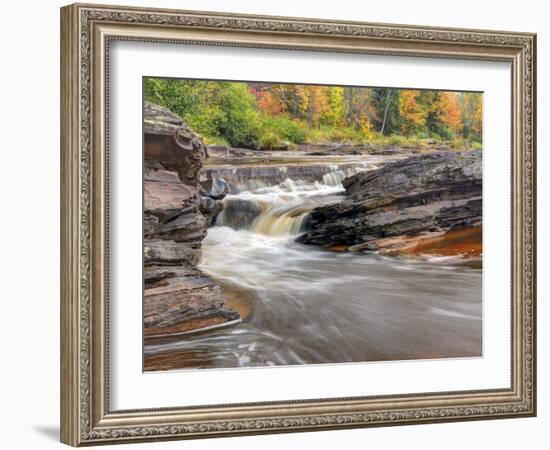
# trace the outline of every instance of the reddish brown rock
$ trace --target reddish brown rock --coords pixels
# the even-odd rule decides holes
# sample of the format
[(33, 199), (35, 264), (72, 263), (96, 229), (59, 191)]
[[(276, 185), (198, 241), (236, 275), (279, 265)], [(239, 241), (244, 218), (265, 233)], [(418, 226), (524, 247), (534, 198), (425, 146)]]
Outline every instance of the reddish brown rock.
[(144, 110), (144, 123), (145, 143), (144, 156), (146, 161), (155, 161), (160, 163), (165, 169), (177, 172), (183, 184), (198, 185), (198, 173), (207, 157), (207, 148), (180, 118), (167, 109), (145, 101)]
[(201, 188), (198, 177), (199, 172), (207, 155), (206, 147), (181, 119), (166, 109), (146, 102), (144, 110), (144, 235), (144, 334), (146, 340), (163, 339), (237, 322), (240, 318), (239, 314), (226, 306), (222, 289), (216, 282), (196, 268), (201, 259), (201, 242), (206, 235), (207, 219), (205, 215), (205, 205), (218, 201), (209, 198), (210, 202), (201, 198)]
[(459, 257), (453, 259), (454, 263), (467, 265), (473, 267), (481, 267), (482, 259), (482, 225), (453, 230), (445, 231), (424, 232), (416, 235), (405, 235), (378, 239), (370, 242), (349, 247), (346, 249), (354, 252), (371, 250), (387, 256), (397, 256), (404, 255), (418, 257), (434, 256), (451, 257)]
[(146, 339), (163, 339), (239, 322), (240, 318), (237, 312), (226, 307), (222, 290), (214, 281), (199, 270), (188, 266), (180, 266), (172, 268), (155, 266), (146, 271), (145, 279), (146, 293), (146, 300), (144, 304), (144, 333)]

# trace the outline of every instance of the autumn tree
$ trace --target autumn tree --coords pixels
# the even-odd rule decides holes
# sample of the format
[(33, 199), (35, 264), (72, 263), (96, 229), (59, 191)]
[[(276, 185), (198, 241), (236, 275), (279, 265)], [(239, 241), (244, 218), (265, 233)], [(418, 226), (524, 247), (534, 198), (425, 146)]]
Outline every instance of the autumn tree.
[(459, 103), (461, 111), (461, 117), (463, 125), (462, 133), (465, 138), (469, 138), (477, 141), (481, 141), (482, 127), (482, 96), (478, 93), (462, 93), (459, 97)]
[(462, 120), (461, 115), (458, 104), (457, 98), (457, 94), (453, 92), (442, 92), (440, 97), (441, 99), (441, 110), (442, 108), (441, 119), (442, 123), (445, 125), (456, 134), (461, 133), (462, 129)]
[(325, 93), (329, 107), (324, 109), (321, 118), (321, 124), (334, 127), (340, 127), (344, 125), (345, 111), (345, 92), (343, 87), (332, 86), (326, 88)]
[(399, 101), (399, 110), (402, 121), (401, 127), (401, 131), (407, 136), (419, 131), (425, 126), (426, 116), (427, 116), (426, 112), (417, 101), (418, 96), (420, 95), (420, 91), (416, 90), (404, 90), (400, 92)]
[(447, 102), (444, 96), (444, 92), (439, 91), (423, 90), (417, 98), (417, 100), (425, 112), (426, 116), (425, 124), (426, 130), (432, 137), (447, 139), (453, 138), (453, 132), (445, 122), (447, 106)]
[(321, 117), (330, 111), (330, 99), (328, 94), (329, 88), (325, 86), (320, 86), (310, 85), (305, 87), (307, 98), (307, 122), (309, 128), (318, 128), (321, 123)]
[(287, 111), (287, 104), (285, 100), (285, 85), (266, 83), (250, 83), (248, 86), (250, 92), (256, 97), (259, 110), (273, 116), (282, 114)]

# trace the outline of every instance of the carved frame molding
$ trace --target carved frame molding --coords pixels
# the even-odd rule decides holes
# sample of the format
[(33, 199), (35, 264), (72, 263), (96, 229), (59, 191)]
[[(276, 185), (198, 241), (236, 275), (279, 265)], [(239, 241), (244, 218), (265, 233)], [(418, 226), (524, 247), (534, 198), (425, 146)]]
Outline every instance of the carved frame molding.
[[(62, 167), (62, 245), (61, 416), (62, 441), (73, 446), (133, 441), (317, 430), (335, 428), (529, 416), (536, 414), (535, 263), (535, 132), (536, 38), (534, 34), (376, 24), (320, 20), (75, 4), (61, 9)], [(513, 164), (512, 307), (512, 385), (510, 389), (295, 401), (131, 411), (110, 411), (108, 391), (108, 238), (108, 114), (107, 101), (109, 44), (113, 40), (128, 40), (337, 52), (477, 60), (510, 61), (512, 68), (512, 158)]]

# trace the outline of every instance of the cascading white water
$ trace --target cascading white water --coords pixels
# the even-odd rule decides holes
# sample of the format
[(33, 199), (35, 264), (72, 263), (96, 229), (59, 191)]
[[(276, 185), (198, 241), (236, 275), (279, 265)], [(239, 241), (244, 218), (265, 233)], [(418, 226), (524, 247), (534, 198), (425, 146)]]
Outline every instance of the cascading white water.
[(337, 165), (333, 165), (333, 169), (322, 177), (322, 183), (329, 186), (341, 186), (344, 179), (356, 174), (356, 173), (367, 170), (373, 170), (378, 166), (371, 164), (363, 164), (365, 165), (348, 168), (341, 168)]
[(250, 201), (255, 202), (260, 206), (261, 212), (251, 225), (250, 230), (260, 234), (273, 236), (296, 235), (303, 231), (303, 226), (309, 212), (321, 202), (314, 197), (334, 195), (342, 191), (341, 186), (333, 187), (319, 184), (307, 185), (298, 185), (288, 178), (278, 186), (269, 188), (264, 188), (252, 193), (242, 195)]
[[(260, 234), (273, 236), (292, 235), (297, 235), (303, 230), (308, 214), (313, 208), (329, 201), (336, 201), (335, 195), (343, 192), (342, 182), (345, 178), (353, 175), (363, 170), (367, 170), (372, 166), (362, 165), (341, 170), (338, 165), (329, 165), (330, 171), (322, 176), (323, 180), (309, 183), (302, 179), (294, 180), (288, 177), (278, 185), (248, 190), (224, 198), (225, 207), (215, 223), (219, 226), (227, 226), (235, 228), (245, 228)], [(251, 214), (255, 212), (255, 217), (242, 226), (236, 226), (235, 219), (241, 220), (244, 210)], [(248, 185), (254, 185), (251, 181)]]
[(228, 185), (230, 194), (236, 194), (247, 191), (252, 192), (260, 189), (284, 184), (288, 179), (297, 185), (311, 185), (316, 182), (327, 185), (334, 186), (340, 185), (343, 179), (360, 171), (373, 169), (380, 166), (379, 157), (370, 157), (372, 161), (366, 162), (348, 159), (343, 163), (335, 163), (289, 164), (289, 166), (273, 165), (263, 165), (259, 166), (247, 165), (240, 167), (217, 166), (211, 167), (207, 166), (200, 177), (206, 178), (210, 176), (214, 178), (223, 178)]

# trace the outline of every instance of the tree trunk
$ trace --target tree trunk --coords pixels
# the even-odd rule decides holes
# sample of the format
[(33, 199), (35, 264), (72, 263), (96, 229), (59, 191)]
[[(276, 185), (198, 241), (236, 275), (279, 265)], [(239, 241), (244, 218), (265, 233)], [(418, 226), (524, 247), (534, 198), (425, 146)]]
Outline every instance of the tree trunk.
[(313, 117), (314, 103), (315, 99), (314, 96), (314, 92), (312, 91), (309, 96), (308, 107), (308, 126), (309, 128), (313, 128)]
[(386, 123), (387, 115), (389, 104), (389, 100), (392, 92), (391, 89), (388, 89), (388, 90), (385, 103), (385, 107), (384, 111), (383, 120), (380, 132), (382, 134), (384, 134), (385, 127)]
[(347, 126), (351, 125), (353, 121), (353, 88), (351, 87), (346, 87), (345, 90), (345, 122)]

